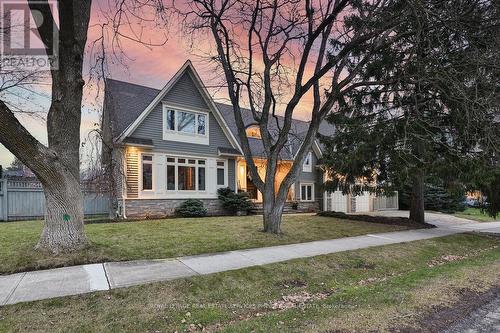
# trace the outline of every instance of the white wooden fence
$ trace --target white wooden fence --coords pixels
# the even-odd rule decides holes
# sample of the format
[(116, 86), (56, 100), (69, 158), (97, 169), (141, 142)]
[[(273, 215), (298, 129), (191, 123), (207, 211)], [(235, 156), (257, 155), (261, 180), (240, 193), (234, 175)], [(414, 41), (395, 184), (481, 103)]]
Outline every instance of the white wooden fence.
[(342, 212), (346, 213), (363, 212), (390, 210), (399, 210), (398, 201), (398, 193), (396, 190), (392, 196), (377, 196), (368, 192), (365, 192), (361, 195), (356, 196), (349, 194), (344, 195), (341, 191), (336, 191), (332, 192), (325, 192), (324, 199), (324, 210), (329, 211)]
[[(0, 179), (0, 221), (24, 220), (31, 219), (40, 218), (44, 216), (45, 208), (45, 199), (41, 183), (37, 181), (18, 181), (14, 180)], [(84, 215), (99, 215), (108, 214), (109, 206), (109, 196), (105, 194), (101, 194), (89, 192), (85, 192), (84, 211)]]

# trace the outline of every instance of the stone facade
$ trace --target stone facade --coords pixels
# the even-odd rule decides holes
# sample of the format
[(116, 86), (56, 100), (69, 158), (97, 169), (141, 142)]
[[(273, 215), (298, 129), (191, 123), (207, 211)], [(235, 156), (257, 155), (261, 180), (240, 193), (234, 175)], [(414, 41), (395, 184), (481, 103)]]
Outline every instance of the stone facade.
[[(292, 202), (286, 202), (283, 212), (284, 214), (303, 213), (309, 213), (316, 212), (320, 211), (320, 204), (318, 200), (308, 202), (302, 201), (297, 201), (297, 205), (296, 210)], [(263, 203), (255, 203), (251, 213), (258, 214), (263, 214)]]
[[(182, 204), (187, 199), (125, 199), (126, 211), (126, 215), (128, 219), (159, 218), (175, 215), (175, 208)], [(220, 200), (216, 199), (200, 199), (203, 203), (208, 212), (208, 215), (224, 215), (228, 213), (222, 208)]]
[[(320, 209), (319, 199), (311, 202), (298, 202), (298, 212), (318, 212)], [(289, 213), (293, 213), (293, 211), (292, 210), (288, 210), (285, 212)]]
[[(175, 216), (175, 208), (185, 201), (187, 199), (126, 199), (125, 202), (127, 219), (163, 218), (163, 217)], [(287, 202), (285, 206), (284, 213), (294, 213), (317, 212), (320, 210), (319, 203), (318, 201), (314, 201), (310, 202), (298, 202), (298, 206), (297, 209), (293, 209), (291, 202)], [(216, 199), (200, 199), (203, 203), (208, 212), (208, 216), (215, 216), (228, 215), (228, 212), (223, 209), (220, 200)], [(262, 203), (256, 203), (252, 213), (262, 214)]]

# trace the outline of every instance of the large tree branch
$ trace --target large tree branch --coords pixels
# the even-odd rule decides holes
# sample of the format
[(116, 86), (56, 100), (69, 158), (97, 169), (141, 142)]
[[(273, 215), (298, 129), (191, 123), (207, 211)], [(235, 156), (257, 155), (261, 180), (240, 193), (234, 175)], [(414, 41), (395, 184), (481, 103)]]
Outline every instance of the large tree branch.
[[(245, 126), (241, 113), (241, 109), (239, 99), (240, 89), (230, 62), (230, 55), (225, 48), (221, 38), (219, 35), (219, 27), (224, 24), (220, 21), (220, 16), (224, 13), (216, 13), (213, 8), (207, 6), (206, 9), (213, 13), (210, 26), (212, 34), (216, 43), (217, 50), (228, 85), (228, 90), (230, 99), (233, 106), (233, 111), (238, 129), (239, 128), (244, 130)], [(246, 159), (247, 165), (254, 180), (254, 184), (262, 191), (263, 191), (265, 184), (262, 180), (259, 174), (253, 158), (253, 156), (245, 130), (238, 131), (238, 134), (242, 150)], [(226, 43), (227, 41), (227, 30), (223, 30), (226, 34)]]
[(31, 169), (42, 182), (45, 185), (52, 179), (64, 168), (55, 152), (48, 148), (31, 135), (28, 131), (18, 120), (13, 113), (4, 102), (0, 99), (0, 117), (2, 120), (0, 123), (0, 141), (4, 146), (24, 163), (27, 167)]

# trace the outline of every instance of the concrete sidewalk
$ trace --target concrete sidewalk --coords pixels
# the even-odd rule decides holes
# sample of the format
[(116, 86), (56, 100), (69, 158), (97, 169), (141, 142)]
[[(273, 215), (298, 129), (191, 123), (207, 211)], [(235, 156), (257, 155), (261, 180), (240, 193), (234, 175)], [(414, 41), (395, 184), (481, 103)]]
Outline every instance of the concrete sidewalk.
[(176, 258), (175, 259), (119, 262), (85, 265), (22, 273), (5, 276), (0, 276), (0, 305), (10, 304), (85, 293), (96, 291), (105, 290), (198, 275), (202, 275), (283, 261), (363, 248), (440, 237), (460, 232), (460, 231), (438, 228), (434, 229), (413, 230), (352, 237), (338, 239), (234, 251)]
[(464, 231), (481, 231), (491, 232), (497, 230), (500, 235), (500, 223), (485, 224), (471, 223), (431, 229), (425, 229), (373, 234), (330, 240), (242, 250), (175, 258), (174, 259), (115, 262), (85, 265), (22, 273), (5, 276), (0, 276), (0, 306), (4, 305), (86, 293), (106, 290), (180, 278), (226, 271), (308, 257), (377, 246), (421, 240), (445, 236), (460, 233)]

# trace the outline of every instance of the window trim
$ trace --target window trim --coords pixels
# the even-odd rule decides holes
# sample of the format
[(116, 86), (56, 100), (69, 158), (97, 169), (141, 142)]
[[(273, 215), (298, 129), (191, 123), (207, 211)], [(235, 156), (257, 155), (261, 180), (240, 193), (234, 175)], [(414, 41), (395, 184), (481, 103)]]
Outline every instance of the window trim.
[[(155, 183), (156, 177), (154, 168), (155, 160), (154, 153), (142, 152), (139, 155), (139, 192), (154, 193), (155, 189)], [(147, 162), (146, 164), (151, 164), (152, 166), (152, 184), (151, 189), (144, 189), (143, 184), (143, 156), (151, 156), (153, 160)]]
[[(209, 145), (209, 125), (210, 121), (209, 112), (207, 111), (196, 110), (184, 108), (163, 103), (162, 106), (162, 136), (163, 140), (177, 141), (190, 143)], [(178, 128), (179, 124), (178, 117), (179, 112), (190, 113), (195, 115), (195, 122), (194, 126), (195, 130), (195, 133), (191, 133), (179, 131)], [(174, 111), (175, 116), (175, 129), (173, 130), (167, 129), (167, 114), (169, 110)], [(204, 115), (205, 119), (205, 134), (198, 134), (198, 115)]]
[[(311, 202), (315, 201), (314, 189), (315, 185), (314, 183), (306, 182), (300, 182), (299, 186), (300, 188), (299, 192), (299, 197), (300, 201), (305, 202)], [(311, 186), (311, 199), (307, 199), (307, 191), (306, 194), (306, 199), (302, 199), (302, 186)]]
[[(216, 178), (215, 185), (216, 183), (216, 188), (222, 188), (227, 187), (229, 186), (228, 181), (228, 161), (226, 160), (221, 159), (217, 159), (215, 164), (216, 174)], [(223, 169), (224, 171), (224, 183), (223, 185), (219, 185), (218, 182), (218, 178), (217, 174), (219, 169)], [(224, 164), (224, 166), (223, 167), (218, 165), (218, 162), (223, 162)]]
[[(207, 159), (203, 158), (195, 157), (189, 157), (178, 155), (167, 154), (165, 157), (165, 166), (164, 170), (165, 174), (165, 189), (166, 193), (207, 193)], [(179, 184), (179, 178), (178, 167), (181, 166), (195, 167), (195, 190), (180, 190), (178, 186)], [(175, 182), (175, 190), (168, 190), (168, 184), (167, 167), (169, 166), (174, 166)], [(199, 190), (199, 168), (201, 167), (205, 168), (205, 190)], [(185, 159), (187, 163), (178, 163), (179, 158), (181, 159)], [(176, 160), (173, 162), (168, 162), (168, 158), (173, 158)], [(190, 158), (191, 159), (195, 160), (195, 163), (189, 163)], [(198, 161), (204, 161), (206, 164), (199, 164)]]
[[(305, 159), (304, 158), (303, 168), (303, 172), (312, 172), (312, 152), (308, 152)], [(309, 164), (306, 164), (306, 161), (309, 160)]]

